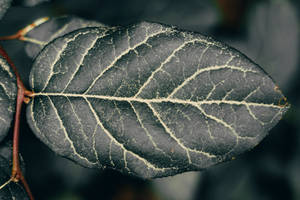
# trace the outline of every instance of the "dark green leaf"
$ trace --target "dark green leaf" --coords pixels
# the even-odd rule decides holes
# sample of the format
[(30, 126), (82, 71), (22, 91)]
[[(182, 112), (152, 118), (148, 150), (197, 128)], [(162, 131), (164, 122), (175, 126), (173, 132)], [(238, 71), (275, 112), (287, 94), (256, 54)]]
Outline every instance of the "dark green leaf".
[(75, 30), (77, 30), (81, 28), (92, 27), (101, 27), (105, 28), (106, 26), (105, 25), (95, 21), (88, 20), (82, 19), (78, 17), (72, 16), (62, 16), (64, 17), (53, 18), (42, 24), (38, 26), (28, 33), (26, 36), (36, 42), (37, 43), (28, 43), (25, 48), (26, 48), (26, 52), (28, 56), (34, 58), (41, 51), (43, 47), (51, 41), (58, 37), (62, 36)]
[(36, 59), (30, 76), (31, 86), (36, 94), (26, 111), (29, 123), (35, 134), (54, 151), (87, 167), (110, 167), (126, 173), (148, 178), (167, 176), (186, 171), (199, 170), (229, 159), (255, 146), (280, 119), (287, 108), (279, 104), (284, 97), (267, 74), (258, 66), (238, 51), (212, 39), (196, 33), (179, 30), (173, 27), (152, 23), (144, 22), (123, 28), (116, 28), (105, 32), (98, 28), (87, 28), (76, 31), (59, 38), (45, 47)]
[[(7, 182), (10, 178), (12, 166), (11, 164), (12, 162), (11, 157), (12, 159), (12, 144), (10, 141), (4, 144), (2, 142), (0, 149), (0, 186)], [(6, 185), (1, 189), (0, 190), (0, 199), (3, 200), (9, 200), (13, 199), (18, 200), (25, 200), (29, 199), (26, 192), (21, 184), (12, 182), (10, 182), (10, 183)], [(23, 169), (24, 165), (23, 161), (21, 158), (21, 163)]]
[(16, 79), (14, 74), (10, 67), (4, 58), (0, 56), (0, 142), (6, 136), (9, 129), (11, 127), (11, 123), (14, 115), (15, 109), (16, 98), (17, 94)]
[(3, 17), (9, 7), (10, 7), (12, 0), (1, 0), (0, 3), (0, 19)]

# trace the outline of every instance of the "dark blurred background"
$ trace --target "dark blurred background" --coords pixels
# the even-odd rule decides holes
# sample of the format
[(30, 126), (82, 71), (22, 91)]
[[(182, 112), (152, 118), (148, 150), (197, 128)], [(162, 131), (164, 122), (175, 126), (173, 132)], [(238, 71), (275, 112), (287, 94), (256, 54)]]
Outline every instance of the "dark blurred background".
[[(300, 43), (299, 39), (300, 21), (300, 0), (177, 0), (86, 0), (82, 1), (60, 0), (48, 1), (30, 8), (38, 0), (16, 0), (5, 16), (0, 22), (0, 35), (12, 34), (23, 27), (40, 17), (47, 16), (75, 15), (87, 19), (95, 20), (110, 25), (125, 25), (145, 20), (175, 25), (182, 28), (199, 32), (212, 36), (240, 50), (264, 68), (274, 79), (287, 97), (292, 107), (282, 120), (256, 148), (240, 156), (235, 160), (212, 167), (202, 172), (191, 172), (167, 178), (145, 181), (136, 178), (124, 176), (114, 171), (98, 171), (84, 168), (56, 155), (52, 152), (34, 136), (23, 118), (21, 128), (21, 151), (26, 163), (26, 176), (36, 199), (57, 200), (81, 200), (85, 199), (122, 200), (250, 200), (300, 200), (300, 78)], [(26, 54), (24, 50), (25, 43), (20, 41), (6, 41), (1, 42), (17, 66), (26, 85), (27, 83), (32, 61)]]

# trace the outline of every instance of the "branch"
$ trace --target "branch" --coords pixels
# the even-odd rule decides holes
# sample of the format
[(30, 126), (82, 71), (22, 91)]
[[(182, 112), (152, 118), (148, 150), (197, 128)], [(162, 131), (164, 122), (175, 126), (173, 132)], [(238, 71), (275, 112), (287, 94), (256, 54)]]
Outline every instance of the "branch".
[(32, 23), (23, 28), (16, 33), (12, 35), (6, 36), (2, 36), (1, 35), (0, 40), (11, 40), (18, 39), (16, 40), (26, 41), (37, 44), (41, 45), (42, 43), (43, 42), (34, 39), (25, 37), (26, 34), (36, 27), (44, 23), (49, 20), (49, 17), (44, 17), (39, 19), (38, 19)]
[(27, 183), (23, 175), (20, 167), (19, 154), (19, 140), (20, 120), (21, 110), (23, 102), (28, 98), (24, 96), (30, 96), (34, 93), (26, 89), (14, 64), (6, 52), (0, 44), (0, 53), (3, 57), (8, 63), (13, 70), (16, 76), (18, 92), (17, 94), (16, 111), (14, 124), (13, 139), (13, 165), (12, 170), (11, 181), (16, 182), (21, 181), (27, 193), (31, 200), (34, 200), (33, 196)]

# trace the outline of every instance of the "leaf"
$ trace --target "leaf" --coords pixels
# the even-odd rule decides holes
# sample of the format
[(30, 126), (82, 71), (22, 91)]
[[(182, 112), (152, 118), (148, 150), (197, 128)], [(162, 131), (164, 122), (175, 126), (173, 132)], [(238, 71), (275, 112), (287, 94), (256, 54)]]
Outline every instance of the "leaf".
[(36, 57), (37, 54), (41, 51), (43, 47), (51, 41), (58, 37), (59, 37), (78, 29), (88, 27), (103, 27), (103, 28), (107, 27), (107, 26), (101, 23), (94, 21), (90, 20), (86, 20), (78, 17), (72, 16), (63, 16), (61, 17), (53, 18), (35, 28), (27, 34), (27, 37), (31, 39), (32, 43), (27, 43), (26, 47), (25, 48), (27, 55), (32, 58)]
[(14, 116), (16, 99), (17, 94), (16, 79), (14, 74), (10, 67), (4, 58), (0, 56), (0, 141), (2, 141), (5, 136), (6, 136), (8, 131), (11, 126), (11, 123)]
[(22, 0), (22, 5), (25, 6), (32, 7), (42, 3), (49, 2), (51, 1), (49, 0)]
[[(8, 200), (12, 199), (21, 200), (29, 199), (24, 189), (19, 183), (11, 182), (8, 184), (0, 190), (0, 198), (4, 200)], [(4, 171), (8, 171), (10, 168), (9, 164), (1, 155), (0, 157), (0, 183), (1, 185), (7, 182), (10, 178), (10, 173), (8, 174)]]
[(0, 20), (2, 18), (10, 6), (12, 1), (13, 0), (1, 0), (0, 3)]
[[(8, 164), (9, 162), (9, 168), (5, 167), (3, 168), (6, 174), (12, 175), (11, 174), (12, 164), (13, 160), (12, 162), (13, 154), (12, 156), (13, 150), (13, 141), (9, 140), (4, 140), (6, 141), (1, 142), (0, 149), (0, 157), (7, 161)], [(25, 164), (22, 156), (19, 154), (20, 163), (20, 167), (22, 172), (25, 173)]]
[[(0, 149), (0, 185), (2, 185), (7, 182), (10, 178), (12, 165), (11, 166), (12, 160), (11, 161), (12, 155), (12, 142), (10, 141), (4, 144), (2, 142)], [(7, 200), (13, 199), (20, 200), (25, 200), (29, 199), (25, 190), (21, 184), (13, 182), (10, 182), (1, 189), (0, 190), (0, 199)], [(23, 170), (21, 171), (24, 171), (24, 163), (21, 157), (21, 166)]]
[(104, 31), (98, 28), (80, 29), (57, 39), (45, 47), (36, 59), (30, 75), (31, 87), (35, 94), (27, 109), (27, 116), (30, 126), (36, 135), (54, 151), (60, 155), (69, 158), (86, 167), (102, 168), (107, 167), (145, 178), (168, 176), (187, 171), (200, 170), (229, 159), (255, 146), (279, 120), (288, 107), (279, 104), (284, 97), (267, 74), (258, 66), (238, 51), (208, 37), (160, 24), (143, 22), (135, 25)]

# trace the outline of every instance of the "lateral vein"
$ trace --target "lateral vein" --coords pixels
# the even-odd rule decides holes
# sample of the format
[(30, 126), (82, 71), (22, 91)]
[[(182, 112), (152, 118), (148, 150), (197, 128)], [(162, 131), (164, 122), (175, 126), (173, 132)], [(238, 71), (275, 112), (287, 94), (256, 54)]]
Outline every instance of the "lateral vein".
[(56, 108), (51, 99), (50, 97), (49, 100), (49, 101), (56, 115), (59, 122), (60, 126), (62, 129), (64, 133), (66, 139), (69, 143), (71, 146), (71, 150), (72, 148), (73, 153), (81, 159), (85, 160), (89, 163), (93, 164), (93, 165), (96, 163), (93, 163), (87, 159), (87, 158), (80, 155), (75, 148), (73, 141), (72, 141), (68, 135), (68, 133), (64, 125), (63, 124), (61, 117), (60, 117)]
[(245, 73), (248, 72), (257, 73), (256, 71), (248, 69), (244, 69), (240, 67), (233, 66), (229, 66), (225, 64), (225, 65), (216, 66), (212, 66), (204, 68), (198, 69), (194, 74), (189, 77), (173, 90), (168, 97), (171, 97), (188, 83), (192, 80), (194, 79), (200, 74), (204, 72), (211, 71), (213, 71), (221, 69), (228, 69), (240, 71)]
[(148, 161), (137, 154), (125, 148), (123, 144), (116, 140), (111, 134), (104, 126), (102, 122), (100, 120), (96, 112), (86, 97), (85, 100), (88, 104), (92, 113), (93, 113), (94, 117), (97, 122), (97, 123), (111, 140), (115, 142), (114, 143), (121, 147), (123, 150), (124, 151), (128, 152), (143, 162), (144, 162), (145, 165), (150, 168), (157, 171), (164, 171), (172, 168), (158, 168), (152, 164)]
[(139, 43), (138, 43), (132, 47), (128, 47), (128, 49), (126, 50), (118, 56), (106, 67), (94, 80), (90, 86), (84, 93), (85, 94), (89, 92), (89, 91), (94, 85), (97, 81), (98, 80), (101, 78), (104, 73), (114, 66), (116, 62), (120, 60), (123, 56), (128, 54), (130, 51), (135, 49), (140, 46), (144, 44), (151, 38), (157, 35), (162, 34), (166, 32), (167, 32), (167, 30), (165, 31), (160, 31), (156, 32), (153, 34), (146, 36), (144, 40)]
[(202, 154), (206, 156), (212, 158), (210, 157), (215, 157), (215, 155), (212, 155), (206, 152), (193, 149), (186, 147), (175, 135), (172, 131), (164, 122), (161, 118), (160, 114), (156, 111), (150, 103), (147, 103), (148, 106), (152, 111), (154, 115), (158, 120), (162, 126), (163, 126), (165, 130), (170, 136), (172, 138), (177, 142), (179, 146), (183, 148), (186, 152), (189, 164), (193, 164), (192, 163), (190, 155), (190, 151)]

